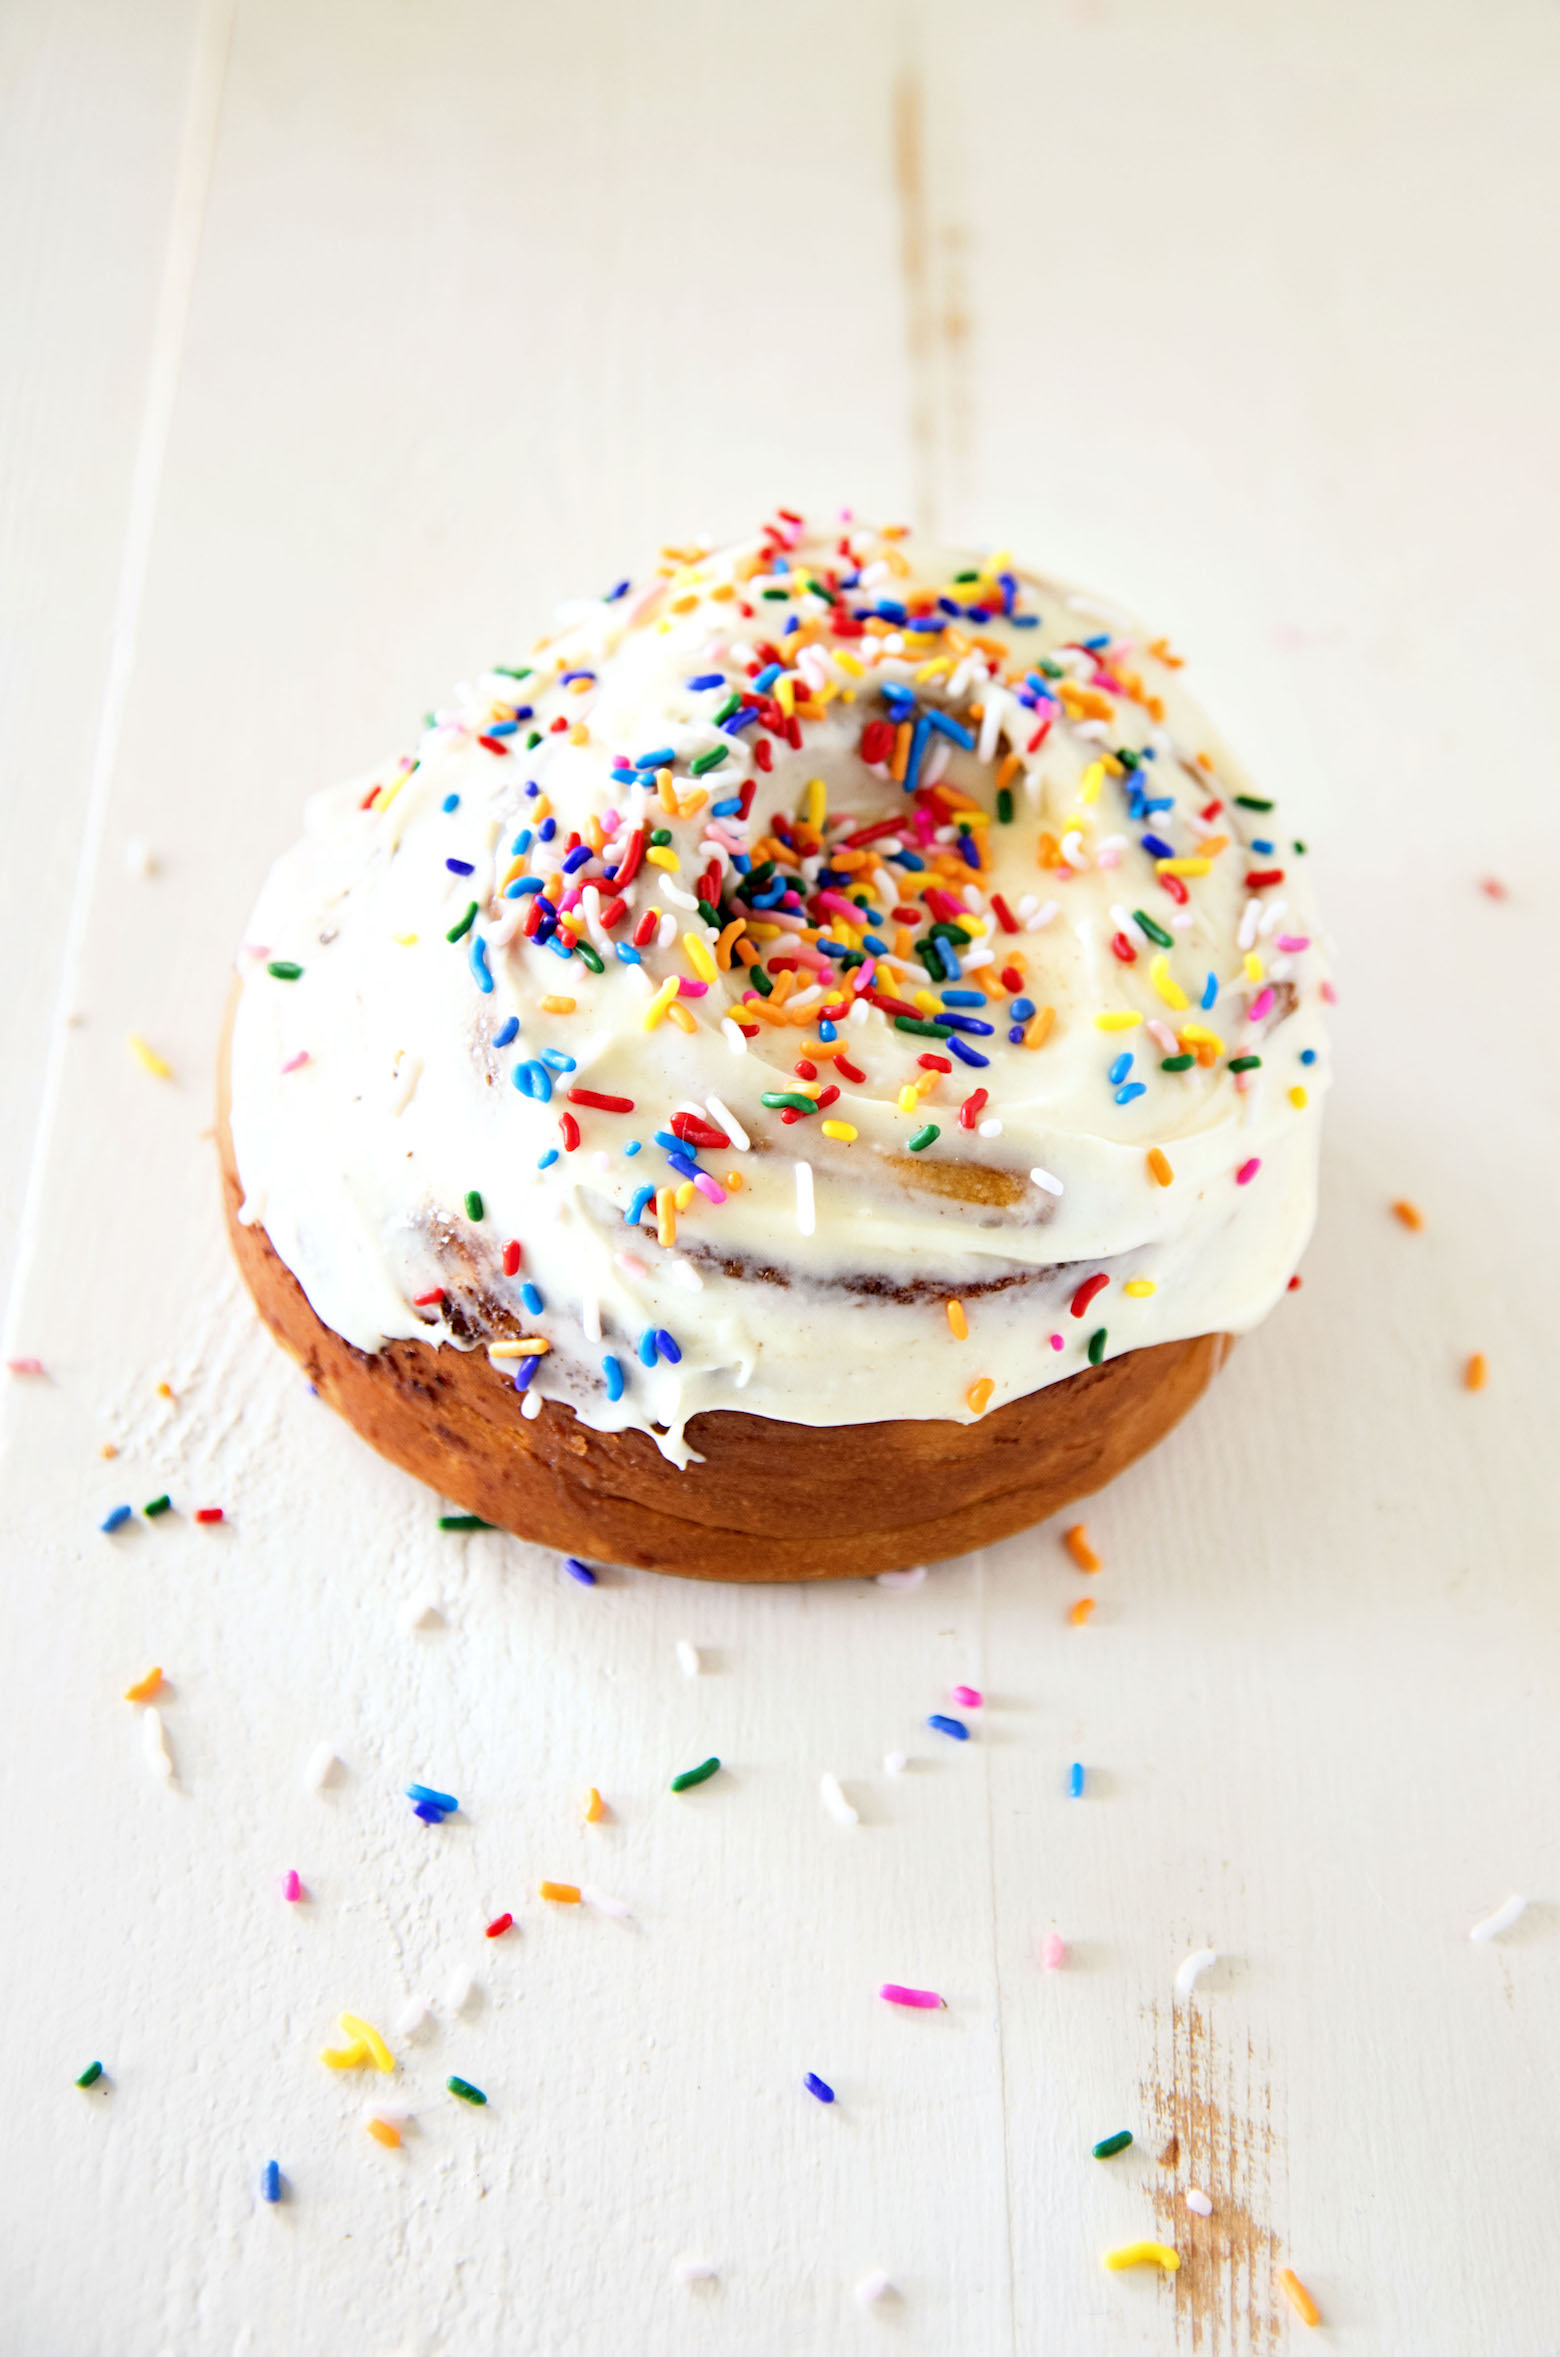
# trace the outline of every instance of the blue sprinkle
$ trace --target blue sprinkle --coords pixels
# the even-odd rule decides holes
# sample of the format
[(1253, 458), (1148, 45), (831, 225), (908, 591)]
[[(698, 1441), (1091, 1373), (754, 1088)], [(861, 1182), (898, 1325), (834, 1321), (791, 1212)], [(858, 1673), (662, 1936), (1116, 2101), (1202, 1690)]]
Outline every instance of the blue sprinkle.
[(1316, 1051), (1309, 1048), (1300, 1052), (1299, 1061), (1305, 1066), (1309, 1066), (1316, 1061)]
[(453, 874), (464, 877), (471, 875), (474, 871), (473, 864), (453, 857), (448, 857), (445, 863), (448, 870)]
[(825, 1020), (820, 1022), (819, 1029), (819, 1039), (825, 1044), (832, 1044), (838, 1037), (836, 1026), (831, 1022)]
[(808, 2092), (823, 2104), (831, 2104), (836, 2100), (833, 2088), (814, 2072), (807, 2072), (804, 2078), (804, 2085)]
[(552, 1095), (552, 1076), (541, 1062), (533, 1059), (515, 1067), (512, 1074), (513, 1084), (526, 1096), (543, 1103), (549, 1102)]
[(957, 846), (961, 857), (967, 865), (979, 870), (982, 864), (979, 850), (972, 836), (966, 832), (959, 837)]
[(491, 994), (495, 986), (489, 965), (487, 944), (484, 938), (473, 929), (468, 938), (468, 959), (472, 973), (481, 991), (485, 994)]
[(1202, 1011), (1210, 1010), (1215, 1004), (1218, 993), (1218, 984), (1216, 974), (1209, 972), (1200, 1003)]
[(522, 1288), (522, 1301), (528, 1313), (534, 1316), (542, 1313), (544, 1305), (542, 1295), (533, 1282), (527, 1281)]
[(415, 1802), (424, 1802), (439, 1809), (443, 1813), (457, 1812), (459, 1808), (458, 1799), (452, 1795), (418, 1783), (405, 1787), (407, 1797)]
[(983, 1020), (970, 1016), (957, 1014), (946, 1010), (937, 1017), (938, 1022), (947, 1025), (955, 1032), (980, 1036), (993, 1036), (994, 1026)]
[(111, 1533), (118, 1530), (131, 1518), (132, 1510), (129, 1505), (118, 1505), (111, 1510), (100, 1526), (103, 1533)]
[(561, 1074), (573, 1071), (577, 1068), (575, 1059), (556, 1048), (542, 1051), (542, 1061), (555, 1073)]
[(1085, 1770), (1081, 1762), (1074, 1762), (1071, 1767), (1069, 1777), (1069, 1793), (1072, 1798), (1081, 1798), (1084, 1791)]
[(445, 814), (452, 812), (459, 807), (460, 797), (458, 793), (452, 792), (444, 798), (441, 807)]
[(930, 728), (964, 749), (975, 750), (976, 738), (972, 732), (944, 711), (932, 707), (926, 715)]
[(686, 685), (689, 690), (697, 692), (724, 685), (724, 675), (718, 671), (696, 675), (687, 681)]
[(495, 1049), (501, 1049), (511, 1044), (518, 1035), (519, 1027), (518, 1018), (511, 1015), (494, 1035), (491, 1043)]
[(657, 1360), (657, 1341), (655, 1329), (646, 1328), (640, 1338), (638, 1346), (638, 1356), (642, 1365), (648, 1368), (654, 1367)]
[(717, 817), (732, 816), (740, 813), (740, 797), (724, 799), (711, 805), (711, 815)]
[(665, 746), (635, 757), (634, 767), (640, 771), (671, 765), (676, 760), (675, 748)]
[(537, 831), (539, 840), (544, 843), (550, 843), (555, 836), (557, 823), (554, 817), (550, 815), (542, 821)]
[(625, 1144), (622, 1150), (626, 1158), (631, 1158), (638, 1155), (642, 1150), (642, 1141), (634, 1140)]
[(984, 994), (978, 991), (960, 990), (947, 990), (941, 994), (943, 1006), (961, 1008), (981, 1007), (987, 1003)]
[(1080, 642), (1087, 650), (1097, 652), (1108, 647), (1110, 643), (1109, 633), (1105, 632), (1084, 639)]
[(1274, 851), (1274, 843), (1270, 840), (1253, 838), (1249, 847), (1252, 851), (1260, 854), (1269, 855)]
[(589, 669), (578, 669), (564, 673), (557, 684), (568, 685), (581, 680), (595, 680), (596, 674)]
[[(564, 939), (553, 928), (548, 934), (545, 945), (562, 960), (567, 961), (573, 957), (573, 945), (571, 939)], [(541, 936), (539, 927), (536, 939)]]
[(423, 1801), (415, 1804), (414, 1815), (424, 1823), (432, 1825), (442, 1824), (445, 1820), (446, 1812), (430, 1802)]
[(542, 878), (529, 876), (515, 878), (505, 889), (505, 897), (512, 899), (542, 893)]
[(559, 1152), (555, 1147), (539, 1158), (537, 1165), (539, 1171), (548, 1169), (559, 1160)]
[(680, 1348), (671, 1335), (665, 1329), (657, 1329), (655, 1333), (655, 1341), (663, 1358), (672, 1364), (680, 1363), (682, 1355)]
[(1132, 1081), (1116, 1090), (1114, 1101), (1118, 1106), (1124, 1106), (1146, 1093), (1146, 1084), (1139, 1081)]
[(960, 1719), (949, 1715), (935, 1713), (928, 1717), (927, 1724), (932, 1729), (961, 1742), (969, 1740), (969, 1729)]
[(608, 1399), (612, 1404), (621, 1399), (624, 1389), (624, 1373), (620, 1362), (615, 1355), (606, 1354), (602, 1362)]
[(582, 843), (566, 854), (562, 864), (564, 873), (572, 875), (594, 856), (589, 843)]
[(908, 611), (901, 602), (881, 597), (876, 603), (876, 612), (880, 617), (902, 625), (908, 620)]
[(643, 963), (640, 951), (629, 943), (620, 942), (615, 945), (617, 958), (626, 964), (639, 965)]
[(604, 597), (603, 602), (611, 603), (619, 601), (628, 591), (631, 585), (629, 579), (625, 578), (617, 583)]
[(525, 793), (528, 798), (535, 798), (539, 796), (541, 790), (539, 784), (533, 780), (526, 783)]
[(925, 861), (920, 855), (907, 848), (889, 856), (889, 863), (916, 872), (923, 872), (925, 868)]
[(778, 678), (783, 675), (784, 666), (778, 663), (770, 663), (751, 681), (753, 691), (759, 694), (765, 694)]
[(1175, 856), (1173, 846), (1161, 836), (1149, 833), (1144, 835), (1141, 839), (1142, 848), (1157, 858), (1167, 858)]
[(517, 718), (511, 720), (492, 724), (485, 733), (495, 738), (505, 738), (516, 734), (519, 724)]
[(275, 2204), (281, 2200), (281, 2174), (278, 2163), (274, 2159), (267, 2162), (262, 2173), (261, 2184), (261, 2197), (266, 2203)]
[(863, 936), (863, 946), (874, 955), (887, 955), (887, 944), (882, 938), (874, 933), (867, 932)]
[(975, 1068), (988, 1068), (989, 1058), (968, 1046), (964, 1041), (956, 1036), (951, 1036), (941, 1043), (948, 1053), (967, 1066)]
[(1125, 1080), (1132, 1067), (1134, 1057), (1132, 1051), (1123, 1051), (1110, 1065), (1107, 1077), (1112, 1086), (1118, 1085)]
[(1042, 617), (1035, 615), (1025, 615), (1011, 614), (1009, 619), (1013, 627), (1025, 629), (1031, 629), (1039, 626)]
[(1011, 1016), (1021, 1022), (1031, 1019), (1036, 1011), (1035, 1003), (1027, 997), (1020, 997), (1010, 1002), (1009, 1011)]
[(625, 1217), (625, 1222), (631, 1227), (638, 1227), (645, 1208), (652, 1200), (656, 1191), (653, 1184), (648, 1184), (636, 1190)]
[(593, 1570), (577, 1557), (570, 1554), (564, 1558), (564, 1568), (569, 1575), (581, 1584), (592, 1586), (596, 1584), (596, 1576)]
[[(747, 706), (740, 709), (723, 724), (723, 732), (734, 736), (757, 722), (760, 716), (755, 706)], [(740, 811), (740, 802), (733, 801), (712, 806), (712, 813), (723, 812), (729, 814)]]
[(903, 785), (905, 794), (913, 793), (916, 787), (928, 737), (931, 730), (930, 714), (922, 713), (914, 725)]
[(682, 1179), (689, 1180), (697, 1178), (700, 1174), (700, 1165), (690, 1159), (682, 1147), (668, 1151), (667, 1158), (674, 1172)]
[(539, 1355), (533, 1355), (518, 1362), (513, 1379), (513, 1387), (515, 1391), (522, 1394), (527, 1390), (534, 1379), (541, 1362)]
[(1009, 1029), (1007, 1036), (1010, 1044), (1018, 1045), (1023, 1041), (1025, 1025), (1020, 1022), (1012, 1025)]

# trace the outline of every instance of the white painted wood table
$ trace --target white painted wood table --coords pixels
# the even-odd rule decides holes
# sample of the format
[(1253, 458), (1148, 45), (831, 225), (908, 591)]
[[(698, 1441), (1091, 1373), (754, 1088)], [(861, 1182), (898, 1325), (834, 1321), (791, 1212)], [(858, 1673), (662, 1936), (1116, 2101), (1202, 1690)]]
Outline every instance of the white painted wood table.
[[(1549, 5), (1182, 5), (547, 8), (470, 0), (16, 0), (0, 29), (4, 404), (0, 515), (7, 1352), (46, 1363), (4, 1387), (7, 2082), (0, 2345), (13, 2357), (534, 2352), (1245, 2352), (1306, 2337), (1273, 2283), (1292, 2264), (1323, 2310), (1316, 2346), (1402, 2357), (1549, 2357), (1560, 2345), (1553, 2262), (1560, 2131), (1560, 1597), (1555, 1528), (1552, 644), (1560, 15)], [(367, 1454), (264, 1339), (226, 1261), (208, 1122), (228, 955), (307, 791), (403, 742), (426, 701), (674, 533), (743, 530), (775, 499), (902, 514), (1019, 549), (1135, 602), (1192, 649), (1200, 690), (1314, 841), (1343, 984), (1322, 1219), (1304, 1281), (1173, 1441), (1092, 1505), (1098, 1613), (1066, 1625), (1080, 1581), (1052, 1528), (933, 1572), (918, 1590), (725, 1591), (611, 1573), (592, 1594), (518, 1542), (438, 1533), (435, 1500)], [(400, 2151), (364, 2133), (364, 2084), (316, 2062), (343, 2006), (386, 2025), (426, 1990), (436, 2026), (399, 2050)], [(157, 1661), (175, 1780), (153, 1780), (124, 1685)], [(1105, 2273), (1102, 2249), (1147, 2234), (1178, 2244), (1181, 2275)], [(542, 1875), (621, 1892), (628, 1923), (540, 1903)], [(964, 1749), (924, 1729), (957, 1680), (988, 1696)], [(429, 1834), (398, 1796), (415, 1775), (459, 1793), (461, 1816)], [(876, 2000), (884, 1978), (940, 1988), (947, 2012), (905, 2018)], [(177, 1513), (102, 1538), (104, 1511), (169, 1491)], [(1467, 1935), (1512, 1890), (1532, 1903), (1498, 1942)], [(681, 1800), (668, 1775), (712, 1750), (725, 1774)], [(1222, 1961), (1179, 2003), (1175, 1967), (1205, 1943)], [(861, 1808), (847, 1833), (819, 1805), (829, 1769)], [(323, 1741), (345, 1772), (317, 1794), (302, 1771)], [(160, 1085), (125, 1050), (134, 1030), (174, 1068)], [(444, 2095), (452, 2071), (487, 2089), (480, 2113)]]

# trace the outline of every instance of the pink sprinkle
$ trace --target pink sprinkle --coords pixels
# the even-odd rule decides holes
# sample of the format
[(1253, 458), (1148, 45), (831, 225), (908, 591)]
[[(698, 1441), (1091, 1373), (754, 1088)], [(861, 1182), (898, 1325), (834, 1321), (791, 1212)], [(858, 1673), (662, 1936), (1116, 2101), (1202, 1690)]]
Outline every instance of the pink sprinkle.
[(708, 986), (706, 982), (683, 976), (678, 981), (679, 995), (683, 997), (700, 997), (707, 993)]
[(857, 996), (869, 987), (875, 975), (876, 969), (876, 957), (868, 957), (852, 976), (851, 987), (853, 994)]
[(1058, 1352), (1064, 1348), (1064, 1337), (1059, 1333), (1053, 1332), (1049, 1338), (1051, 1347)]
[(1047, 1934), (1041, 1949), (1041, 1963), (1046, 1970), (1058, 1970), (1064, 1965), (1066, 1953), (1065, 1945), (1060, 1935), (1054, 1930)]
[(610, 807), (604, 812), (602, 821), (604, 835), (609, 839), (615, 835), (620, 823), (620, 815), (615, 807)]
[(893, 1983), (884, 1983), (879, 1990), (880, 1998), (891, 2004), (914, 2009), (945, 2009), (945, 2001), (937, 1993)]
[(1262, 1020), (1272, 1009), (1274, 1003), (1274, 993), (1270, 987), (1265, 987), (1253, 1002), (1249, 1012), (1249, 1019), (1254, 1022)]
[(1237, 1185), (1245, 1186), (1255, 1177), (1261, 1166), (1260, 1157), (1252, 1157), (1240, 1166), (1235, 1175)]
[(1116, 848), (1102, 848), (1097, 855), (1096, 864), (1100, 869), (1113, 869), (1120, 864), (1121, 852)]
[(285, 1902), (296, 1903), (303, 1899), (304, 1891), (298, 1872), (293, 1869), (288, 1871), (283, 1881), (282, 1895)]
[(647, 1265), (635, 1255), (624, 1252), (619, 1252), (613, 1255), (616, 1265), (626, 1273), (634, 1277), (645, 1277), (648, 1273)]
[(982, 1707), (983, 1697), (981, 1691), (967, 1685), (957, 1685), (952, 1690), (952, 1700), (963, 1707), (976, 1708)]
[(1310, 945), (1310, 937), (1285, 934), (1277, 938), (1276, 946), (1280, 951), (1291, 954), (1298, 954), (1308, 949)]
[(7, 1368), (10, 1373), (17, 1376), (42, 1377), (45, 1373), (43, 1362), (38, 1357), (21, 1357), (7, 1360)]
[(718, 1180), (705, 1173), (700, 1173), (694, 1180), (695, 1188), (714, 1204), (723, 1206), (727, 1199), (724, 1189)]
[(1320, 993), (1325, 1003), (1332, 1005), (1337, 1003), (1337, 995), (1333, 984), (1328, 980), (1323, 980), (1320, 985)]
[(297, 1054), (283, 1065), (281, 1069), (284, 1074), (290, 1073), (302, 1067), (310, 1061), (310, 1051), (304, 1050)]

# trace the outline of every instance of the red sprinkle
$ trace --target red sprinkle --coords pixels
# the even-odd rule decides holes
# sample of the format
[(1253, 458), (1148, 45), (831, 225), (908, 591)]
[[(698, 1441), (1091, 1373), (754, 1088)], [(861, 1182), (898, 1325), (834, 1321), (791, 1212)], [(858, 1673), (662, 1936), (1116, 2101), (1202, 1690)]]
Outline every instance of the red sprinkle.
[(381, 791), (381, 787), (377, 783), (361, 801), (359, 806), (360, 810), (365, 811), (369, 809), (377, 799)]
[(486, 1938), (495, 1939), (503, 1935), (512, 1927), (514, 1919), (512, 1913), (506, 1911), (491, 1921), (486, 1928)]
[(645, 832), (642, 827), (635, 827), (630, 834), (622, 859), (614, 874), (614, 885), (620, 892), (638, 871), (646, 841)]
[(1259, 1171), (1261, 1164), (1260, 1157), (1251, 1157), (1239, 1167), (1235, 1174), (1236, 1184), (1243, 1186), (1249, 1183)]
[(1123, 932), (1118, 930), (1111, 938), (1110, 946), (1113, 953), (1119, 961), (1128, 964), (1137, 962), (1137, 952)]
[(511, 1240), (504, 1247), (502, 1265), (504, 1274), (511, 1277), (518, 1273), (522, 1258), (522, 1249), (519, 1241)]
[(1026, 751), (1031, 754), (1039, 750), (1049, 732), (1052, 725), (1052, 719), (1049, 715), (1041, 724), (1029, 741)]
[(495, 755), (504, 756), (509, 753), (509, 746), (504, 740), (484, 734), (478, 737), (477, 742), (486, 750)]
[(1288, 1281), (1287, 1291), (1295, 1291), (1302, 1288), (1302, 1279), (1299, 1273), (1294, 1273)]
[(560, 1116), (559, 1125), (565, 1151), (571, 1153), (577, 1150), (581, 1141), (581, 1135), (578, 1123), (572, 1114), (565, 1112)]
[(646, 910), (636, 926), (632, 938), (633, 945), (642, 948), (648, 944), (654, 933), (659, 920), (657, 912), (653, 908)]
[(1260, 890), (1282, 883), (1286, 872), (1281, 868), (1249, 870), (1244, 879), (1245, 888), (1253, 890)]
[(690, 1144), (712, 1150), (725, 1149), (731, 1142), (729, 1136), (718, 1127), (691, 1113), (680, 1111), (672, 1114), (669, 1125), (674, 1134)]
[(635, 1101), (619, 1096), (606, 1094), (583, 1088), (571, 1087), (567, 1092), (567, 1099), (569, 1103), (613, 1113), (632, 1113), (635, 1109)]
[(998, 893), (992, 893), (990, 904), (1004, 930), (1011, 934), (1019, 932), (1019, 925), (1004, 897)]
[[(863, 731), (860, 743), (860, 758), (868, 765), (879, 764), (889, 759), (893, 751), (895, 736), (893, 725), (887, 721), (875, 720), (867, 725)], [(892, 828), (885, 826), (873, 832), (889, 833)]]
[(1000, 980), (1003, 988), (1011, 994), (1021, 993), (1023, 986), (1023, 978), (1016, 967), (1009, 965), (1002, 969)]
[(1070, 1307), (1072, 1316), (1076, 1319), (1082, 1318), (1090, 1304), (1099, 1293), (1107, 1287), (1110, 1281), (1108, 1273), (1098, 1272), (1081, 1283), (1073, 1297)]
[(793, 1074), (808, 1081), (817, 1079), (817, 1068), (815, 1064), (803, 1056), (797, 1060), (793, 1067)]
[(435, 1287), (414, 1298), (414, 1306), (426, 1306), (442, 1304), (446, 1297), (443, 1287)]
[(1207, 803), (1201, 810), (1200, 815), (1205, 822), (1210, 821), (1218, 815), (1223, 809), (1222, 799), (1214, 798)]
[(988, 1101), (988, 1091), (978, 1087), (960, 1106), (958, 1116), (960, 1125), (968, 1130), (975, 1128), (981, 1111)]
[(1163, 890), (1180, 905), (1186, 905), (1189, 898), (1187, 887), (1180, 876), (1168, 873), (1161, 873), (1157, 880)]
[(837, 1056), (834, 1060), (835, 1070), (848, 1080), (857, 1085), (863, 1084), (866, 1077), (864, 1072), (843, 1056)]
[(527, 938), (533, 937), (541, 922), (541, 901), (539, 895), (528, 896), (526, 912), (522, 927), (522, 933)]
[(840, 1091), (837, 1086), (831, 1085), (824, 1089), (816, 1101), (817, 1105), (820, 1110), (827, 1108), (839, 1099)]
[(945, 1074), (950, 1073), (952, 1068), (950, 1061), (933, 1053), (926, 1053), (919, 1056), (917, 1061), (920, 1066), (929, 1069), (934, 1069)]
[(199, 1525), (211, 1525), (223, 1523), (225, 1510), (219, 1507), (209, 1507), (196, 1510), (193, 1520)]
[(560, 716), (550, 724), (550, 733), (560, 733), (566, 729), (569, 724), (566, 717)]

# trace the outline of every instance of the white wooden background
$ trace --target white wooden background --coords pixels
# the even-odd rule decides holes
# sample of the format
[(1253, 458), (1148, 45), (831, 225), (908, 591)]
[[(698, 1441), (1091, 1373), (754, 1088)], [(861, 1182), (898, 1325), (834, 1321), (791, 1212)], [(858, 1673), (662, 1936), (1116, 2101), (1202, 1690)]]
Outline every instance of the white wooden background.
[[(1560, 10), (1542, 0), (731, 5), (680, 0), (15, 0), (0, 18), (0, 636), (6, 1349), (48, 1365), (3, 1389), (6, 2070), (0, 2282), (9, 2357), (459, 2357), (534, 2352), (1239, 2354), (1306, 2338), (1271, 2283), (1292, 2263), (1324, 2310), (1317, 2346), (1406, 2357), (1553, 2357), (1560, 2092), (1560, 1597), (1554, 1503), (1553, 692)], [(934, 1572), (919, 1590), (720, 1591), (623, 1573), (587, 1594), (518, 1542), (440, 1536), (434, 1500), (364, 1452), (264, 1340), (226, 1263), (208, 1121), (226, 964), (259, 878), (313, 788), (394, 748), (452, 679), (513, 650), (555, 596), (602, 584), (675, 533), (742, 531), (775, 499), (903, 515), (1014, 546), (1138, 604), (1194, 653), (1194, 680), (1314, 843), (1343, 983), (1323, 1215), (1304, 1281), (1180, 1435), (1089, 1510), (1106, 1563), (1087, 1630), (1055, 1529)], [(422, 1990), (438, 2023), (397, 2074), (415, 2123), (395, 2154), (363, 2131), (364, 2085), (316, 2062), (343, 2006), (386, 2026)], [(173, 1788), (147, 1774), (126, 1682), (163, 1663)], [(1188, 2257), (1178, 2282), (1102, 2271), (1103, 2247), (1161, 2232)], [(632, 1902), (630, 1925), (538, 1902), (537, 1878), (592, 1879)], [(987, 1689), (975, 1741), (954, 1751), (921, 1724), (961, 1678)], [(397, 1796), (417, 1774), (458, 1791), (463, 1815), (430, 1834)], [(946, 2014), (898, 2018), (875, 2000), (885, 1977), (941, 1988)], [(102, 1512), (170, 1489), (180, 1514), (102, 1539)], [(1533, 1904), (1502, 1942), (1472, 1946), (1467, 1929), (1514, 1889)], [(1204, 1942), (1225, 1958), (1178, 2008), (1174, 1967)], [(714, 1749), (727, 1772), (683, 1801), (668, 1775)], [(847, 1834), (818, 1805), (829, 1768), (862, 1810)], [(302, 1765), (326, 1740), (346, 1774), (315, 1796)], [(160, 1086), (125, 1051), (135, 1029), (175, 1067)], [(452, 2069), (489, 2091), (479, 2114), (441, 2092)], [(864, 2311), (850, 2287), (878, 2267), (896, 2292)], [(440, 1995), (463, 1964), (479, 1987), (460, 2017)], [(1088, 2146), (1121, 2125), (1139, 2142), (1106, 2166)], [(1468, 1350), (1489, 1353), (1488, 1391), (1459, 1387)]]

